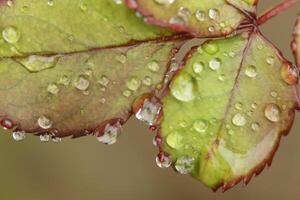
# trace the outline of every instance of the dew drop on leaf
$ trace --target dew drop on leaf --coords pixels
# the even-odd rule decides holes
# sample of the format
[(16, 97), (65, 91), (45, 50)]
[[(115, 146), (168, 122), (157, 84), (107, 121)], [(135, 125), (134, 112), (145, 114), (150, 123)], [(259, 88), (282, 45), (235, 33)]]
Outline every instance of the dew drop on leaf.
[(178, 149), (182, 147), (183, 146), (182, 139), (183, 141), (183, 137), (180, 133), (176, 132), (173, 132), (175, 133), (171, 133), (170, 136), (169, 134), (166, 141), (169, 146), (175, 149)]
[(245, 73), (248, 77), (253, 78), (255, 78), (257, 75), (257, 68), (253, 65), (251, 65), (247, 67), (245, 71)]
[(267, 105), (265, 109), (265, 116), (268, 120), (272, 122), (276, 122), (280, 121), (281, 111), (280, 107), (276, 104), (272, 103), (268, 105)]
[(194, 122), (193, 127), (198, 133), (205, 133), (208, 128), (208, 125), (206, 121), (202, 120), (198, 120)]
[(232, 123), (236, 126), (240, 127), (244, 126), (247, 122), (247, 121), (244, 115), (240, 113), (237, 113), (237, 115), (236, 113), (232, 119)]
[(14, 44), (18, 42), (21, 36), (21, 33), (20, 32), (16, 27), (12, 26), (8, 26), (7, 28), (6, 26), (2, 32), (2, 35), (5, 41), (11, 44)]
[(210, 60), (209, 65), (210, 68), (215, 71), (219, 69), (220, 69), (222, 63), (220, 59), (218, 58), (212, 58), (214, 59)]
[(50, 119), (45, 116), (40, 116), (42, 117), (39, 117), (37, 122), (40, 128), (44, 129), (48, 129), (52, 127), (53, 123)]
[(192, 78), (189, 74), (183, 74), (175, 79), (172, 83), (171, 88), (171, 92), (172, 94), (177, 100), (185, 102), (192, 101), (196, 96), (196, 91), (194, 82)]
[(193, 171), (195, 159), (192, 157), (186, 156), (182, 156), (184, 157), (179, 157), (176, 162), (175, 165), (176, 170), (181, 174), (188, 174), (192, 172)]

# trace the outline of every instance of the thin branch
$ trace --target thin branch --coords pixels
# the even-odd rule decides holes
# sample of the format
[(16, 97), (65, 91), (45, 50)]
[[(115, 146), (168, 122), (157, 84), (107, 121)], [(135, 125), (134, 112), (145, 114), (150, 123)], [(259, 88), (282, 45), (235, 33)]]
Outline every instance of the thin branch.
[(257, 24), (259, 25), (263, 24), (269, 20), (270, 19), (274, 17), (295, 4), (300, 3), (300, 0), (284, 0), (284, 1), (280, 3), (274, 7), (267, 11), (257, 20)]

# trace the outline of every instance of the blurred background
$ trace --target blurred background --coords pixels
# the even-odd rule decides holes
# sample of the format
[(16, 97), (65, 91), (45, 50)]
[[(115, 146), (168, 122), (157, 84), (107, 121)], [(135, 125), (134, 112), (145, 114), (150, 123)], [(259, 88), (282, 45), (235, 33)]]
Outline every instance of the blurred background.
[[(121, 199), (125, 200), (150, 199), (178, 200), (185, 199), (194, 200), (198, 199), (213, 200), (233, 200), (237, 199), (250, 200), (261, 200), (265, 199), (280, 200), (299, 200), (300, 194), (300, 115), (298, 114), (292, 130), (289, 136), (283, 139), (279, 150), (270, 169), (266, 169), (259, 177), (253, 179), (247, 187), (238, 186), (224, 194), (220, 192), (214, 193), (199, 182), (187, 176), (179, 175), (170, 169), (164, 170), (158, 168), (155, 163), (155, 158), (157, 151), (152, 144), (152, 135), (144, 124), (131, 119), (124, 128), (124, 132), (116, 145), (108, 146), (102, 145), (92, 137), (86, 137), (74, 140), (66, 139), (59, 144), (42, 144), (37, 137), (27, 136), (26, 140), (20, 143), (15, 142), (9, 134), (0, 133), (0, 157), (2, 161), (0, 165), (0, 200), (94, 200), (98, 199), (109, 200)], [(275, 44), (280, 48), (288, 59), (293, 60), (290, 47), (291, 36), (297, 13), (300, 12), (300, 5), (297, 5), (261, 27), (263, 33)], [(276, 0), (261, 0), (259, 11), (263, 10), (280, 1)]]

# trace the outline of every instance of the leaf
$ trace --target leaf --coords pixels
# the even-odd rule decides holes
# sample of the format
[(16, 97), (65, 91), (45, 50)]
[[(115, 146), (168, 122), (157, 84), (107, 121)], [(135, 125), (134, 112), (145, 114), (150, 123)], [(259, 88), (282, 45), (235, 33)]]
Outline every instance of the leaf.
[(163, 138), (162, 150), (167, 153), (159, 153), (159, 162), (166, 162), (169, 154), (176, 170), (184, 174), (190, 174), (215, 190), (222, 186), (226, 190), (243, 180), (247, 184), (253, 175), (261, 172), (267, 164), (271, 164), (272, 158), (279, 144), (281, 136), (288, 133), (294, 119), (295, 109), (300, 107), (295, 85), (298, 80), (298, 73), (289, 62), (282, 57), (280, 53), (259, 32), (249, 33), (245, 32), (226, 39), (210, 40), (191, 52), (186, 58), (186, 63), (170, 84), (170, 92), (162, 99), (163, 107), (163, 114), (159, 136)]
[(300, 68), (300, 15), (298, 15), (296, 22), (295, 29), (294, 27), (293, 40), (291, 46), (295, 57), (298, 68), (299, 70)]
[(145, 16), (148, 23), (169, 27), (177, 31), (193, 33), (193, 35), (202, 37), (223, 36), (232, 33), (241, 23), (249, 20), (247, 16), (243, 13), (251, 12), (251, 15), (255, 15), (257, 0), (217, 0), (213, 1), (209, 0), (201, 0), (203, 1), (195, 0), (182, 1), (170, 0), (126, 0), (127, 5), (141, 13)]
[(11, 1), (3, 0), (8, 3), (0, 5), (0, 26), (2, 33), (0, 45), (0, 57), (33, 54), (45, 54), (66, 53), (84, 51), (94, 48), (100, 48), (124, 45), (136, 41), (149, 40), (173, 34), (169, 30), (152, 26), (148, 26), (144, 23), (142, 18), (138, 18), (136, 14), (127, 8), (122, 4), (118, 4), (111, 0), (60, 1), (21, 0), (15, 1)]
[(72, 135), (74, 137), (89, 134), (96, 129), (95, 134), (100, 135), (107, 124), (124, 123), (131, 114), (131, 104), (138, 96), (152, 91), (161, 82), (168, 67), (168, 62), (173, 56), (177, 47), (183, 42), (183, 37), (177, 37), (169, 30), (146, 25), (141, 18), (122, 4), (118, 4), (110, 0), (61, 1), (20, 0), (16, 1), (1, 1), (0, 10), (0, 30), (2, 31), (0, 43), (0, 121), (4, 127), (18, 131), (39, 134), (50, 134), (54, 136), (61, 137)]

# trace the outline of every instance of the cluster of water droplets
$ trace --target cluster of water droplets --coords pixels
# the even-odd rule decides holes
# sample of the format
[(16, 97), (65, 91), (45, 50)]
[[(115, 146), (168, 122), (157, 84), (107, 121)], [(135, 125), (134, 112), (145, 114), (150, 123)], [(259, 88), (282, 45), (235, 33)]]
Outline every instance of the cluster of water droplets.
[[(194, 12), (189, 9), (190, 8), (184, 7), (180, 7), (177, 11), (176, 15), (170, 18), (169, 21), (170, 24), (180, 25), (184, 25), (186, 24), (193, 18), (197, 21), (203, 23), (205, 22), (210, 24), (207, 28), (209, 32), (213, 33), (216, 29), (216, 26), (223, 28), (225, 32), (227, 23), (223, 21), (219, 23), (220, 17), (220, 13), (219, 9), (215, 8), (209, 8), (208, 10), (204, 10), (198, 9)], [(164, 6), (170, 6), (177, 0), (153, 0), (158, 4)]]

